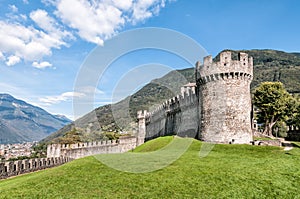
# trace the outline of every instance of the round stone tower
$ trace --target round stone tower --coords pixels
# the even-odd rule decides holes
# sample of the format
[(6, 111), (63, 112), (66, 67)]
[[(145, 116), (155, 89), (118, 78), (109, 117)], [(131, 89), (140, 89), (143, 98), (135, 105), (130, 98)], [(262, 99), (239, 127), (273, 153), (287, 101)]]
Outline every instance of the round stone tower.
[(231, 52), (225, 51), (220, 54), (220, 61), (214, 63), (211, 56), (205, 56), (203, 66), (198, 61), (196, 64), (196, 73), (197, 93), (199, 97), (199, 139), (209, 142), (224, 143), (250, 143), (252, 140), (251, 117), (251, 104), (250, 85), (253, 75), (253, 59), (245, 53), (239, 53), (238, 60), (231, 60)]

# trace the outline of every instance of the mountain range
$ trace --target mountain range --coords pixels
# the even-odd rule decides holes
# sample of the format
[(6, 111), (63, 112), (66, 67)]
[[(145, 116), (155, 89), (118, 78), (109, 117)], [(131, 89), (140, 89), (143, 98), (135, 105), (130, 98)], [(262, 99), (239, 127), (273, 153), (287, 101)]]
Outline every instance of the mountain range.
[(0, 94), (0, 144), (15, 143), (29, 142), (34, 141), (38, 141), (44, 138), (50, 134), (56, 131), (72, 121), (64, 116), (60, 115), (53, 115), (42, 109), (36, 106), (34, 106), (21, 100), (17, 99), (12, 96), (8, 94)]
[[(62, 136), (74, 128), (79, 129), (83, 132), (96, 133), (106, 131), (134, 131), (134, 124), (136, 120), (136, 114), (138, 110), (148, 110), (160, 104), (166, 100), (180, 93), (180, 87), (189, 82), (194, 82), (194, 67), (185, 69), (172, 71), (171, 72), (160, 78), (153, 80), (138, 91), (117, 103), (99, 107), (56, 132), (46, 138), (41, 142), (50, 142), (57, 138)], [(282, 82), (290, 93), (300, 93), (300, 53), (289, 53), (281, 51), (271, 50), (230, 50), (232, 53), (232, 59), (237, 59), (239, 52), (245, 52), (252, 56), (254, 61), (254, 75), (251, 87), (252, 91), (256, 87), (262, 82), (269, 81), (278, 81)], [(219, 58), (219, 54), (214, 59), (216, 62)], [(128, 111), (131, 117), (128, 117)], [(129, 103), (129, 108), (126, 108)]]

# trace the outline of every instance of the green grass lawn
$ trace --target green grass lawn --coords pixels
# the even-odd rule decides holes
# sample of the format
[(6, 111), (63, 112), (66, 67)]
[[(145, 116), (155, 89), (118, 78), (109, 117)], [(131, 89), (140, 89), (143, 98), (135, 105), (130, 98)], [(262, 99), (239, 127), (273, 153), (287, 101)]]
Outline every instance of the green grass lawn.
[(158, 150), (169, 144), (174, 138), (173, 136), (166, 136), (164, 137), (159, 137), (153, 140), (151, 140), (142, 145), (139, 146), (134, 149), (134, 152), (149, 152)]
[(263, 141), (272, 140), (279, 139), (275, 137), (274, 138), (264, 137), (254, 137), (254, 140), (259, 140)]
[[(145, 173), (131, 173), (118, 171), (108, 167), (93, 157), (88, 157), (76, 160), (64, 165), (57, 167), (0, 181), (0, 198), (300, 198), (300, 148), (296, 147), (289, 151), (283, 151), (282, 148), (262, 146), (240, 145), (215, 145), (211, 152), (204, 158), (199, 158), (199, 151), (202, 144), (200, 141), (194, 140), (188, 149), (179, 159), (172, 163), (167, 167), (153, 172)], [(143, 153), (158, 149), (171, 142), (173, 137), (164, 137), (146, 143), (135, 150)]]

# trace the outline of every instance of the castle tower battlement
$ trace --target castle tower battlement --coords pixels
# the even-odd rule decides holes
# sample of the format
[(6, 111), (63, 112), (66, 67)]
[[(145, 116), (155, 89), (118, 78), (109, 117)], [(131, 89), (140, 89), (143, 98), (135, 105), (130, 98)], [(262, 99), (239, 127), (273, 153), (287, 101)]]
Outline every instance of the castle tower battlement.
[(227, 78), (232, 78), (241, 79), (252, 80), (253, 74), (253, 59), (252, 57), (248, 57), (248, 54), (244, 53), (239, 53), (238, 60), (232, 60), (230, 51), (225, 51), (221, 53), (220, 54), (220, 61), (216, 62), (213, 62), (212, 56), (206, 56), (203, 61), (203, 65), (201, 65), (199, 61), (196, 64), (196, 80), (200, 83), (204, 83), (208, 81), (212, 81)]
[(148, 112), (146, 111), (148, 110), (141, 110), (137, 112), (137, 118), (140, 119), (145, 118)]

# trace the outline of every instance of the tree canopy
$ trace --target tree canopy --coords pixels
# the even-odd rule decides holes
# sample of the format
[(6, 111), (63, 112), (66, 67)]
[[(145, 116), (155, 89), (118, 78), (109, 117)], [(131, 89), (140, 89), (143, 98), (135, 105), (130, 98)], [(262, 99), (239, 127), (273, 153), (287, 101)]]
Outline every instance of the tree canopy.
[(253, 101), (254, 105), (259, 109), (259, 120), (264, 122), (265, 125), (263, 133), (269, 136), (272, 136), (272, 128), (276, 123), (276, 122), (280, 120), (284, 120), (291, 116), (295, 113), (297, 106), (297, 102), (295, 98), (288, 93), (281, 82), (263, 82), (255, 89)]

